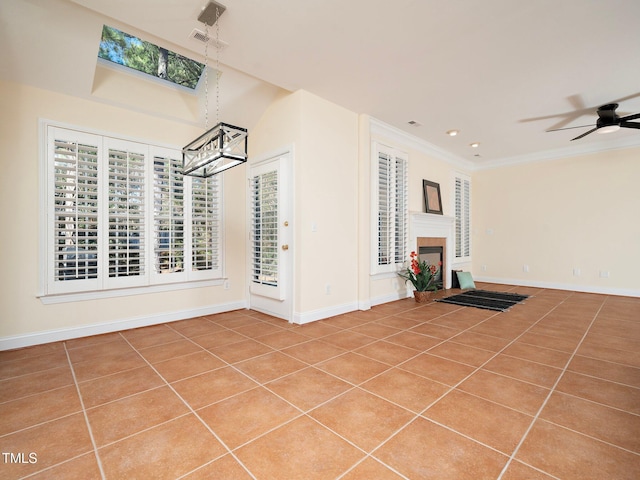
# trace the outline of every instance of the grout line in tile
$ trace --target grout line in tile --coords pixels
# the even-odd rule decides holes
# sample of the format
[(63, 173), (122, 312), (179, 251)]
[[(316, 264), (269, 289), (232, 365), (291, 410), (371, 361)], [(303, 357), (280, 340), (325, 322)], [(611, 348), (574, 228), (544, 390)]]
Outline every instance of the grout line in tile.
[[(592, 404), (597, 405), (628, 414), (635, 416), (640, 417), (640, 413), (637, 413), (614, 406), (607, 404), (602, 403), (591, 399), (582, 397), (577, 395), (565, 392), (560, 392), (556, 392), (563, 395), (564, 395), (584, 401)], [(640, 396), (640, 388), (632, 387), (637, 389)], [(547, 420), (550, 423), (556, 423), (551, 421)]]
[(123, 370), (121, 370), (111, 373), (95, 377), (80, 381), (76, 382), (80, 385), (90, 382), (98, 380), (103, 379), (120, 374), (133, 371), (134, 370), (141, 368), (143, 368), (139, 366), (134, 367)]
[[(419, 412), (414, 418), (398, 429), (386, 439), (382, 442), (371, 452), (372, 454), (383, 446), (403, 430), (418, 417), (422, 418), (442, 426), (456, 433), (466, 437), (481, 445), (496, 451), (502, 455), (510, 457), (492, 447), (470, 437), (449, 427), (422, 416), (426, 411), (456, 388), (482, 368), (488, 363), (516, 341), (530, 329), (556, 309), (559, 303), (533, 323), (525, 330), (492, 356), (466, 376), (454, 385)], [(428, 352), (428, 351), (483, 323), (503, 312), (496, 312), (496, 314), (492, 315), (472, 326), (465, 329), (448, 339), (443, 340), (439, 343), (430, 347), (421, 353)], [(512, 458), (511, 456), (504, 468), (506, 469)], [(524, 439), (523, 437), (518, 445), (520, 445)], [(398, 365), (399, 366), (410, 360), (408, 360)], [(452, 361), (454, 360), (446, 359)]]
[[(569, 369), (567, 369), (569, 372), (595, 379), (605, 381), (619, 385), (628, 387), (640, 390), (640, 386), (634, 385), (629, 384), (607, 378), (601, 377), (591, 374), (581, 372)], [(628, 365), (614, 362), (607, 362), (609, 363), (613, 363), (620, 366), (632, 368), (638, 368), (636, 367), (632, 367)], [(594, 357), (590, 357), (582, 355), (576, 355), (591, 359), (606, 362), (606, 361)]]
[(85, 408), (86, 411), (91, 411), (102, 407), (108, 405), (118, 402), (122, 400), (127, 399), (156, 390), (163, 388), (166, 385), (161, 385), (154, 387), (141, 391), (126, 395), (91, 407)]
[(152, 430), (160, 426), (166, 425), (178, 419), (186, 417), (192, 413), (190, 412), (186, 412), (175, 417), (162, 421), (158, 423), (144, 428), (138, 431), (134, 432), (122, 437), (104, 444), (98, 447), (98, 452), (108, 447), (116, 444), (131, 438), (135, 436)]
[(80, 413), (82, 413), (82, 409), (74, 412), (50, 419), (37, 423), (0, 435), (0, 439), (1, 438), (7, 437), (14, 434), (24, 432), (37, 427), (63, 419), (71, 417)]
[[(20, 400), (24, 400), (33, 397), (55, 391), (74, 386), (73, 382), (68, 384), (49, 389), (32, 393), (19, 397), (13, 398), (0, 402), (0, 406), (9, 403)], [(63, 418), (69, 415), (65, 415), (57, 418)], [(41, 423), (47, 423), (46, 421)]]
[(64, 349), (70, 367), (76, 390), (82, 410), (82, 411), (93, 449), (96, 460), (102, 479), (102, 480), (106, 479), (101, 459), (99, 455), (97, 446), (91, 425), (88, 416), (76, 376), (75, 370), (71, 361), (70, 355), (65, 342)]
[(357, 462), (336, 478), (336, 480), (340, 480), (346, 475), (353, 471), (355, 469), (361, 464), (368, 459), (371, 459), (376, 462), (382, 465), (393, 472), (401, 478), (407, 480), (412, 480), (404, 475), (391, 466), (385, 463), (381, 460), (369, 453), (367, 453), (364, 457)]
[[(534, 425), (538, 420), (543, 410), (546, 406), (549, 400), (555, 391), (559, 383), (563, 377), (569, 365), (573, 359), (596, 319), (599, 313), (606, 303), (607, 298), (606, 296), (593, 316), (592, 320), (574, 350), (571, 354), (560, 374), (554, 383), (551, 389), (534, 416), (534, 417), (518, 443), (511, 454), (507, 462), (496, 480), (501, 480), (523, 444), (528, 436)], [(557, 305), (559, 306), (566, 300)], [(573, 294), (568, 297), (571, 298)]]
[[(199, 414), (177, 391), (157, 369), (123, 336), (123, 337), (149, 367), (153, 369), (156, 373), (182, 402), (187, 408), (189, 412), (183, 415), (193, 414), (198, 420), (213, 436), (234, 459), (240, 464), (242, 468), (252, 476), (250, 471), (240, 460), (229, 447), (213, 430), (202, 418)], [(222, 359), (219, 360), (238, 371), (236, 368), (229, 364)], [(188, 338), (179, 332), (177, 332), (185, 338)], [(159, 424), (149, 428), (154, 428), (161, 424)], [(211, 352), (207, 352), (210, 354), (216, 356)], [(224, 455), (222, 455), (216, 458), (220, 458)], [(206, 351), (203, 347), (199, 347)], [(180, 416), (175, 418), (180, 418)]]

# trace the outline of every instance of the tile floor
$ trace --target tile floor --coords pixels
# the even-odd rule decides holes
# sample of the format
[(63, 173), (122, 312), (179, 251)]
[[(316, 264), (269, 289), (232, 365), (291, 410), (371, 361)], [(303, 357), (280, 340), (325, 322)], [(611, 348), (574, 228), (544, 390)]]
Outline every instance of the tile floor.
[(0, 353), (0, 478), (71, 479), (348, 479), (518, 479), (607, 480), (640, 478), (640, 299), (487, 284), (480, 287), (533, 295), (505, 314), (439, 303), (419, 304), (407, 299), (301, 326), (245, 310)]

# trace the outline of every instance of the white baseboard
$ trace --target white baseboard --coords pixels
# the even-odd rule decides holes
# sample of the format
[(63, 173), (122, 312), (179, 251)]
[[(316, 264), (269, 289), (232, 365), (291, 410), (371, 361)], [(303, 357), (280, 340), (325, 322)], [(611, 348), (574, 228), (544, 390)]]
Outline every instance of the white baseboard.
[(407, 298), (412, 295), (408, 292), (403, 292), (396, 292), (377, 297), (371, 299), (371, 306), (373, 306), (391, 302)]
[(521, 279), (514, 279), (490, 277), (478, 277), (474, 275), (474, 280), (480, 282), (494, 283), (521, 286), (522, 286), (573, 291), (577, 292), (592, 293), (610, 295), (636, 297), (640, 297), (640, 289), (635, 289), (616, 288), (610, 287), (590, 286), (575, 284), (564, 284), (551, 282), (537, 281), (525, 281)]
[(364, 310), (362, 311), (370, 310), (372, 306), (372, 304), (370, 300), (365, 300), (363, 301), (358, 301), (358, 310)]
[(66, 340), (148, 326), (197, 317), (247, 308), (247, 301), (238, 301), (193, 309), (183, 310), (153, 315), (117, 320), (110, 322), (51, 330), (27, 334), (0, 338), (0, 351), (26, 347), (47, 343)]
[(294, 323), (301, 324), (309, 323), (315, 321), (324, 319), (350, 312), (355, 311), (359, 309), (359, 302), (351, 302), (344, 304), (306, 312), (298, 312), (294, 313)]

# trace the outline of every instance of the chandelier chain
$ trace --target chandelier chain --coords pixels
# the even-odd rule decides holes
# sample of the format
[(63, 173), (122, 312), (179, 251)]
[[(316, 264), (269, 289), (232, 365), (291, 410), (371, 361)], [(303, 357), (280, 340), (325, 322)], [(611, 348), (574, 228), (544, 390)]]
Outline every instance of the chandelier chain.
[(208, 100), (209, 96), (208, 92), (209, 88), (208, 55), (208, 43), (209, 39), (208, 26), (209, 25), (205, 24), (205, 37), (206, 41), (205, 46), (205, 63), (204, 67), (205, 77), (205, 97), (204, 95), (205, 101), (204, 100), (205, 108), (205, 131), (209, 130), (208, 129)]
[(216, 23), (215, 21), (216, 29), (216, 124), (220, 123), (219, 122), (219, 98), (220, 88), (219, 84), (220, 80), (219, 57), (220, 53), (219, 28), (219, 9), (216, 5)]

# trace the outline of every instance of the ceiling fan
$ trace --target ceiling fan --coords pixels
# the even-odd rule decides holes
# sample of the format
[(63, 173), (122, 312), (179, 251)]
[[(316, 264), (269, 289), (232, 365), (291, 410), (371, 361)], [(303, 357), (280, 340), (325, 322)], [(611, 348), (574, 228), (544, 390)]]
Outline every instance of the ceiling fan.
[[(572, 141), (580, 139), (596, 131), (600, 133), (608, 133), (616, 131), (620, 128), (631, 128), (640, 129), (640, 122), (629, 122), (632, 120), (640, 118), (640, 113), (620, 117), (616, 112), (619, 105), (616, 103), (612, 103), (601, 106), (597, 109), (598, 119), (594, 128), (570, 140)], [(565, 130), (571, 128), (583, 128), (590, 125), (585, 126), (563, 128), (548, 131), (551, 131)]]

